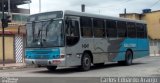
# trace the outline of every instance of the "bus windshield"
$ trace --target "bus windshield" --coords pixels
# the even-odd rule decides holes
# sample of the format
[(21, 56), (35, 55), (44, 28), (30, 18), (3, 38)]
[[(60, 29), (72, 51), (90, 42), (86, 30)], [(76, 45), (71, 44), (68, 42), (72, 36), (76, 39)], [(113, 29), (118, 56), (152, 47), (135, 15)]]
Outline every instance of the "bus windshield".
[(61, 20), (56, 20), (50, 19), (52, 20), (45, 21), (41, 21), (29, 23), (28, 22), (26, 26), (27, 28), (27, 47), (55, 47), (64, 46), (64, 42), (63, 27), (63, 21)]

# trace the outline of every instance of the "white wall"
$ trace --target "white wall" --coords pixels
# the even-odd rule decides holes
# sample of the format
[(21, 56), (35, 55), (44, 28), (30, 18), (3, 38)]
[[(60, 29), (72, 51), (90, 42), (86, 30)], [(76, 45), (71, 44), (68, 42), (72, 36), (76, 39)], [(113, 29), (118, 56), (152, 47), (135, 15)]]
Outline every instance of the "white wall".
[(160, 56), (160, 41), (158, 40), (150, 40), (150, 55), (153, 56)]

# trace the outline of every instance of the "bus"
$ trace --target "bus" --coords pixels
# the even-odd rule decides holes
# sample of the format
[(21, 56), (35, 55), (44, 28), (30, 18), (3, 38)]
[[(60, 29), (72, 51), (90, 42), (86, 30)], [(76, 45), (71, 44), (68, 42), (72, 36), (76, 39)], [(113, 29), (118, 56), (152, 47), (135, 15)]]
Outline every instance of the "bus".
[(40, 13), (29, 16), (27, 20), (26, 27), (27, 35), (26, 39), (25, 56), (25, 60), (27, 64), (41, 66), (46, 67), (50, 71), (54, 71), (58, 67), (77, 67), (85, 71), (90, 70), (92, 65), (103, 65), (108, 62), (117, 62), (124, 65), (131, 65), (134, 59), (144, 57), (149, 55), (149, 44), (147, 34), (147, 26), (144, 21), (136, 20), (132, 20), (124, 18), (113, 17), (109, 16), (93, 14), (68, 10), (63, 11), (56, 11)]

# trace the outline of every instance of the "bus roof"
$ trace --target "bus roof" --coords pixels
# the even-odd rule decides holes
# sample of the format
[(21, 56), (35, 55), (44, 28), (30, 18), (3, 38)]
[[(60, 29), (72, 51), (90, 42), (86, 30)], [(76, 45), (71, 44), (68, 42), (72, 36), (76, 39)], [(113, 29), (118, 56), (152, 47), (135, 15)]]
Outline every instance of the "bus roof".
[(84, 12), (81, 12), (69, 10), (59, 10), (59, 11), (55, 11), (45, 12), (35, 14), (28, 16), (30, 17), (43, 14), (48, 13), (56, 12), (60, 12), (61, 11), (62, 13), (63, 11), (64, 15), (68, 15), (79, 16), (91, 17), (104, 19), (108, 19), (121, 21), (134, 22), (146, 24), (146, 22), (141, 20), (135, 20), (127, 18), (116, 17), (104, 15), (93, 14)]
[(92, 17), (96, 18), (109, 19), (113, 20), (124, 21), (133, 22), (142, 23), (146, 24), (146, 22), (141, 20), (134, 20), (126, 18), (116, 17), (109, 16), (103, 15), (93, 14), (84, 12), (80, 12), (68, 10), (64, 10), (64, 14), (70, 15), (79, 16)]

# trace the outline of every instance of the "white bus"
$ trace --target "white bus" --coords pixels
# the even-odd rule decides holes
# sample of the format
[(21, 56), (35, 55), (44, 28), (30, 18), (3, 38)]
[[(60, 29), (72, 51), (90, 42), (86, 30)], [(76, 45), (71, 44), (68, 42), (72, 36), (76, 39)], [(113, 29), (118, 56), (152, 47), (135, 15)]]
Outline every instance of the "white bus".
[(90, 69), (91, 64), (96, 65), (102, 65), (106, 62), (115, 62), (122, 63), (126, 65), (131, 65), (133, 59), (143, 57), (149, 55), (149, 48), (147, 36), (146, 23), (142, 21), (113, 17), (100, 15), (78, 12), (66, 10), (67, 11), (57, 11), (41, 13), (30, 16), (26, 25), (27, 33), (25, 56), (26, 63), (29, 64), (41, 66), (45, 66), (48, 70), (52, 71), (59, 67), (63, 67), (76, 66), (81, 69), (85, 71)]

